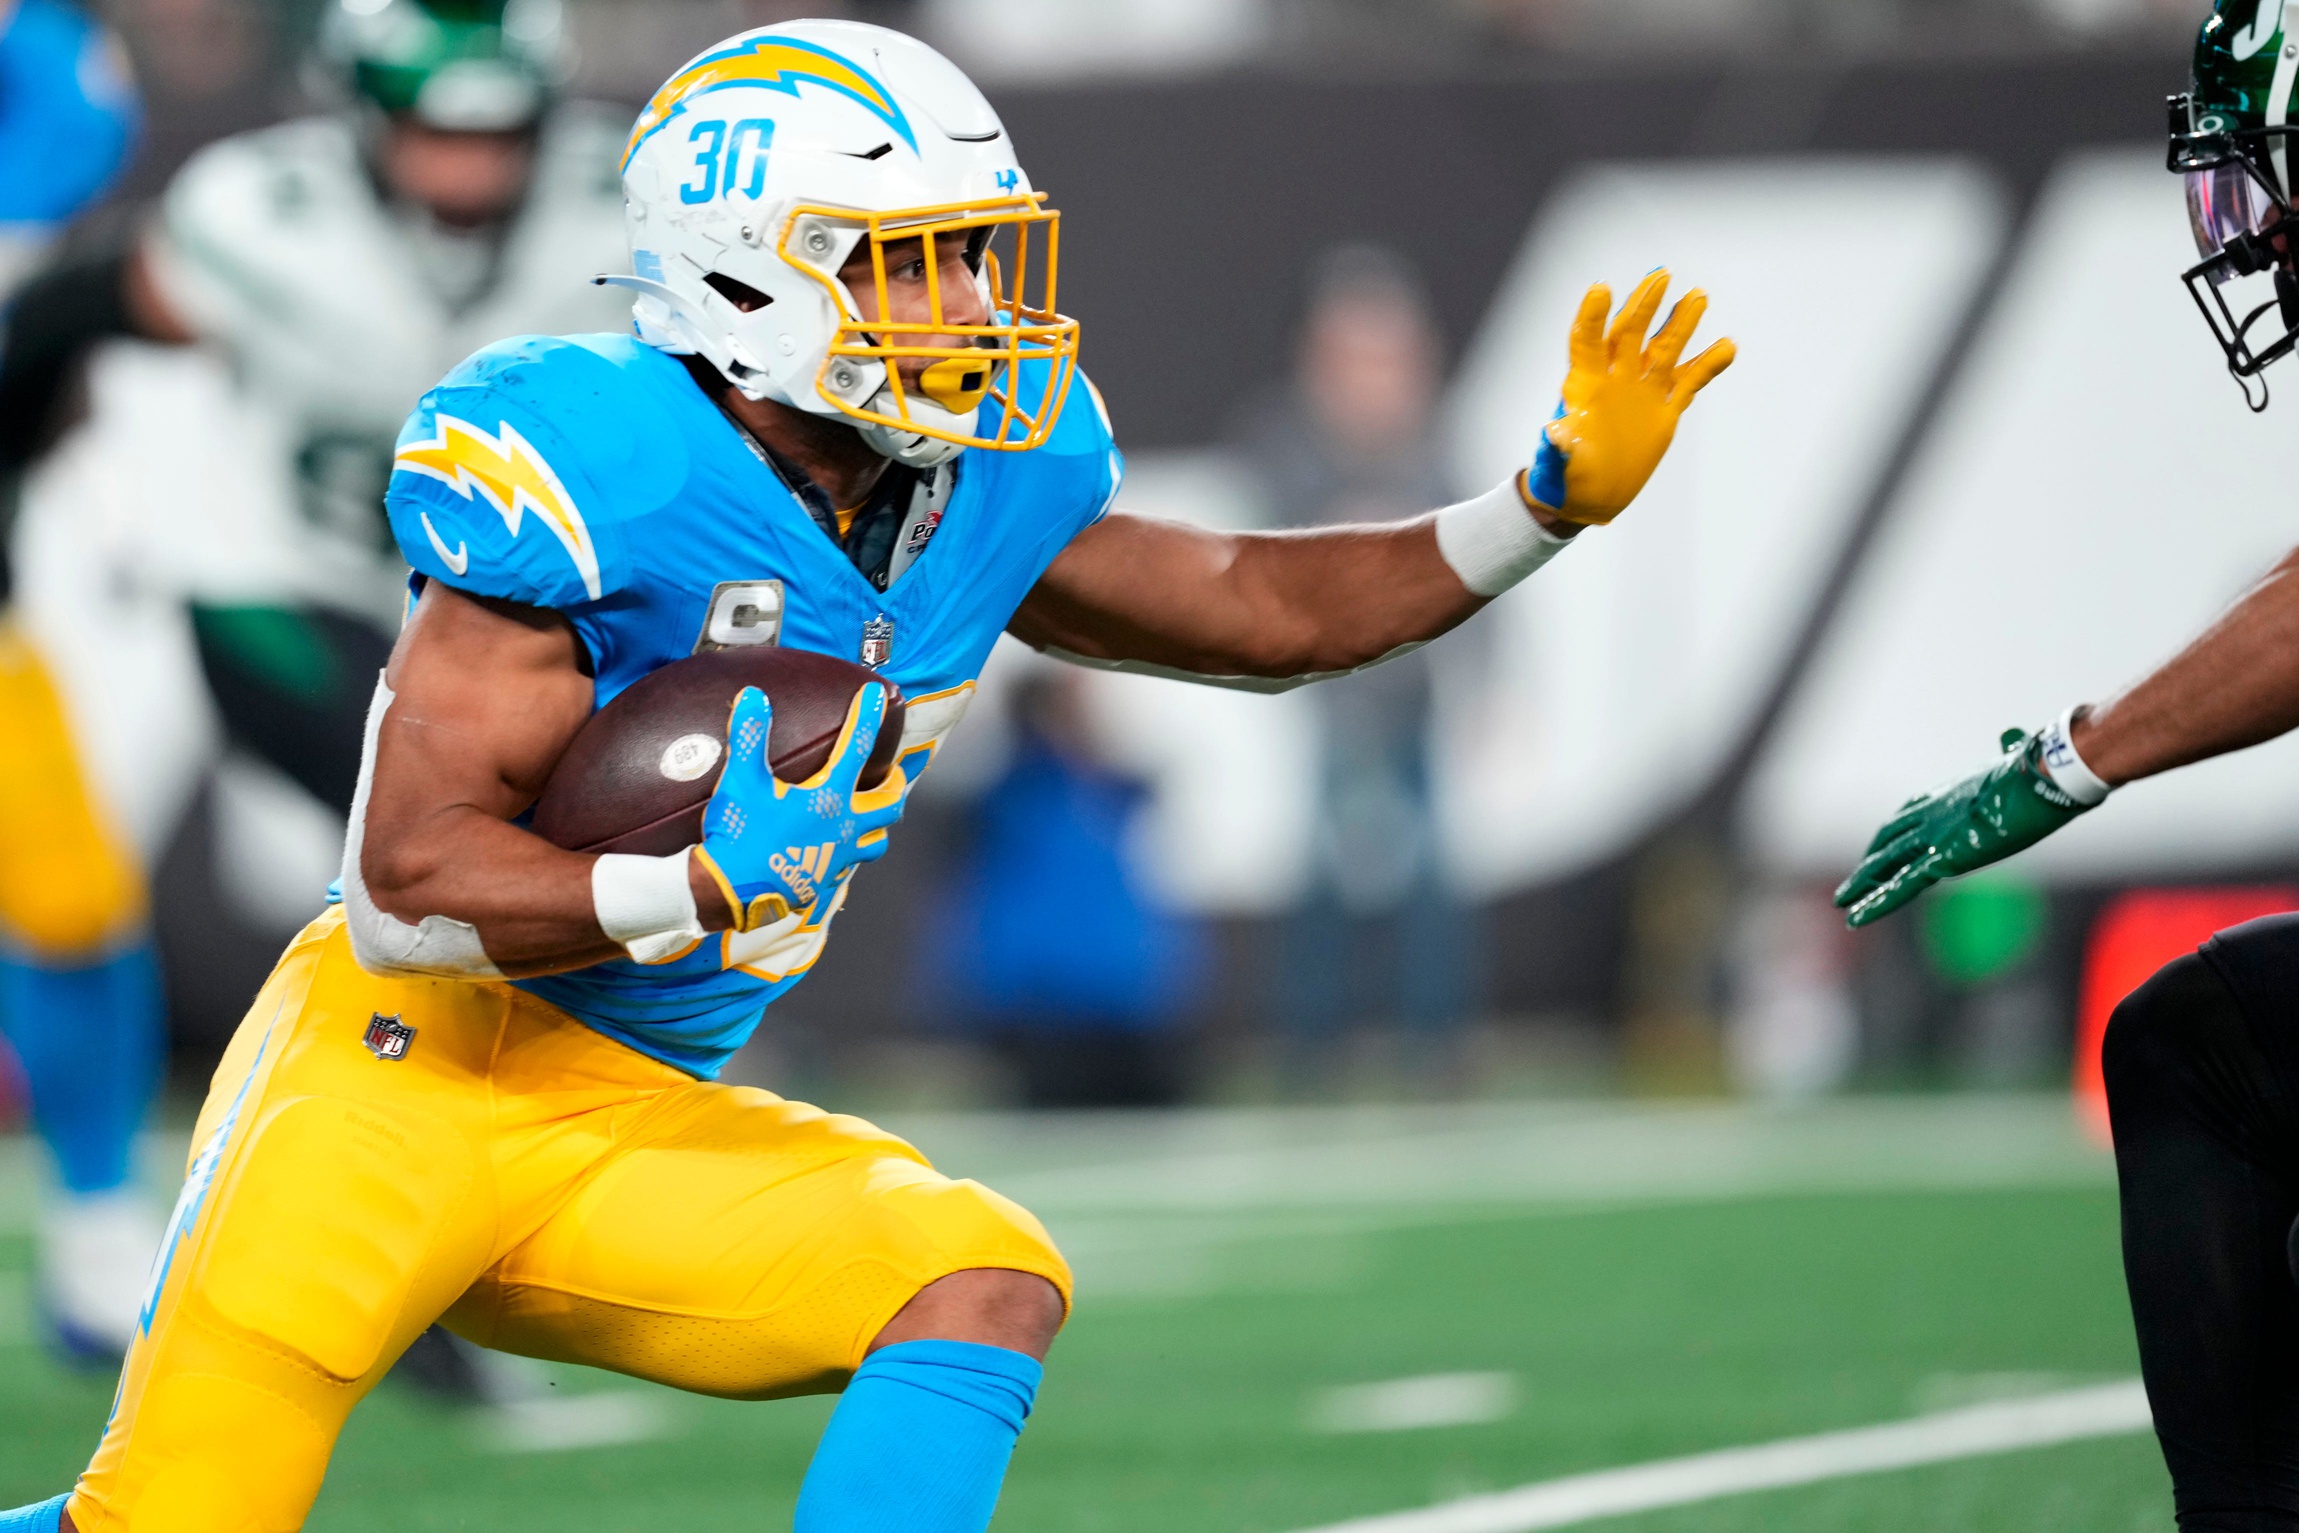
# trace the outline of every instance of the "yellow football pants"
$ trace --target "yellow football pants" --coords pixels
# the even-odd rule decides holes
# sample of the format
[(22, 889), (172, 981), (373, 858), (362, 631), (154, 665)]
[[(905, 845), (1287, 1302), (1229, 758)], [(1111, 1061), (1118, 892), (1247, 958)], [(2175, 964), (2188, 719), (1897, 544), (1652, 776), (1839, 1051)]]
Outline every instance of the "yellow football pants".
[(137, 863), (102, 814), (86, 782), (61, 700), (41, 656), (9, 620), (0, 619), (0, 938), (42, 959), (90, 957), (138, 926), (145, 916), (146, 892)]
[[(510, 985), (374, 978), (355, 965), (339, 911), (330, 910), (290, 945), (229, 1048), (197, 1126), (188, 1179), (155, 1276), (147, 1328), (129, 1353), (112, 1422), (68, 1509), (81, 1533), (273, 1533), (302, 1525), (345, 1415), (434, 1319), (487, 1347), (614, 1370), (712, 1395), (757, 1399), (840, 1389), (879, 1330), (925, 1285), (961, 1269), (1004, 1268), (1039, 1274), (1069, 1295), (1069, 1271), (1035, 1218), (978, 1184), (942, 1177), (909, 1145), (867, 1124), (750, 1089), (697, 1081), (602, 1036)], [(414, 1031), (400, 1058), (366, 1043), (378, 1015)]]

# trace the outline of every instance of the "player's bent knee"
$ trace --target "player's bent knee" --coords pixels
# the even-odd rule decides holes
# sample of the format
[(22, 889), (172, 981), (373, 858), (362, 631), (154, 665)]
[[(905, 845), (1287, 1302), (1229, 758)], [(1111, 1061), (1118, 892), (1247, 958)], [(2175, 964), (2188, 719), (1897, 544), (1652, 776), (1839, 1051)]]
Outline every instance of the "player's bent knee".
[(919, 1186), (901, 1209), (935, 1247), (943, 1274), (991, 1270), (1039, 1277), (1053, 1288), (1065, 1312), (1074, 1286), (1069, 1267), (1041, 1222), (1018, 1204), (975, 1181), (936, 1179), (935, 1183)]
[(2195, 953), (2168, 963), (2114, 1009), (2102, 1043), (2102, 1073), (2119, 1157), (2127, 1161), (2164, 1130), (2214, 1118), (2229, 1107), (2228, 1088), (2245, 1093), (2253, 1087), (2241, 1084), (2263, 1067), (2240, 1001), (2219, 966)]
[(333, 1441), (335, 1420), (316, 1420), (305, 1402), (235, 1379), (209, 1374), (169, 1378), (140, 1404), (138, 1445), (145, 1473), (133, 1487), (115, 1487), (105, 1524), (178, 1533), (247, 1533), (300, 1526), (319, 1490)]
[[(552, 1276), (553, 1259), (523, 1257), (483, 1280), (444, 1318), (450, 1328), (482, 1345), (535, 1357), (604, 1368), (722, 1398), (758, 1400), (840, 1391), (895, 1318), (944, 1278), (987, 1272), (992, 1309), (1015, 1305), (1041, 1318), (1012, 1328), (1011, 1349), (1040, 1352), (1063, 1316), (1070, 1287), (1070, 1271), (1040, 1223), (1017, 1205), (978, 1184), (948, 1179), (909, 1155), (867, 1154), (840, 1158), (807, 1182), (804, 1220), (835, 1214), (795, 1248), (791, 1230), (778, 1227), (727, 1243), (719, 1259), (681, 1271), (673, 1294), (648, 1273), (617, 1274), (605, 1285), (624, 1296), (612, 1299), (577, 1291)], [(937, 1328), (916, 1338), (964, 1339)], [(964, 1292), (971, 1279), (942, 1292)]]
[(870, 1351), (911, 1341), (960, 1341), (1000, 1347), (1042, 1360), (1066, 1318), (1066, 1296), (1048, 1279), (1036, 1273), (987, 1268), (955, 1272), (924, 1287), (874, 1338)]
[(864, 1338), (868, 1350), (902, 1341), (930, 1339), (976, 1341), (1042, 1356), (1067, 1315), (1073, 1284), (1069, 1267), (1041, 1223), (1018, 1204), (972, 1180), (949, 1180), (919, 1167), (920, 1174), (904, 1173), (901, 1186), (885, 1190), (878, 1204), (893, 1246), (907, 1248), (905, 1263), (916, 1284), (901, 1304)]

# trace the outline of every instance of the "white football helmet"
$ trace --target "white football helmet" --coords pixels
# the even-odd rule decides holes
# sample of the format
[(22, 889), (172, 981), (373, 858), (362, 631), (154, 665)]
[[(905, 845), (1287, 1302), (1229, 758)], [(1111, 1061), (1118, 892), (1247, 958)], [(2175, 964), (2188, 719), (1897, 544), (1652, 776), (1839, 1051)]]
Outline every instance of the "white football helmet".
[[(917, 467), (942, 462), (967, 447), (1026, 451), (1050, 433), (1074, 374), (1078, 324), (1054, 311), (1058, 216), (1032, 188), (992, 107), (956, 65), (907, 35), (855, 22), (806, 20), (745, 32), (705, 52), (673, 74), (639, 116), (623, 162), (623, 188), (634, 276), (599, 279), (634, 288), (638, 336), (667, 351), (702, 355), (747, 396), (856, 421), (874, 451)], [(965, 241), (987, 322), (946, 323), (935, 259), (927, 259), (929, 312), (924, 319), (865, 321), (839, 271), (868, 240), (879, 314), (887, 311), (888, 246), (921, 239)], [(1015, 381), (1020, 362), (1046, 362), (1044, 387), (1025, 403)]]

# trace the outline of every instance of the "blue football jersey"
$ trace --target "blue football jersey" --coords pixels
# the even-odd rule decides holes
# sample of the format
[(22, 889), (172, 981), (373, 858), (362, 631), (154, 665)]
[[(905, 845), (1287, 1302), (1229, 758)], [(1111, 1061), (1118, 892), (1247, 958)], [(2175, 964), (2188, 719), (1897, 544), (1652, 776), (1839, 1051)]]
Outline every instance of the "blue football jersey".
[[(943, 468), (907, 529), (887, 590), (866, 579), (677, 359), (627, 336), (515, 337), (478, 352), (423, 398), (401, 433), (386, 502), (397, 542), (417, 574), (467, 592), (556, 609), (571, 621), (596, 667), (595, 707), (661, 666), (704, 650), (773, 643), (872, 664), (901, 688), (908, 704), (901, 761), (914, 782), (969, 703), (979, 671), (1011, 616), (1057, 553), (1109, 507), (1123, 471), (1098, 399), (1081, 377), (1048, 440), (1031, 452), (967, 451)], [(717, 934), (683, 956), (653, 965), (622, 960), (518, 984), (604, 1033), (692, 1074), (710, 1079), (755, 1028), (765, 1005), (795, 984), (819, 956), (844, 886), (816, 911), (756, 932)], [(1019, 378), (1026, 402), (1046, 381), (1042, 369)]]

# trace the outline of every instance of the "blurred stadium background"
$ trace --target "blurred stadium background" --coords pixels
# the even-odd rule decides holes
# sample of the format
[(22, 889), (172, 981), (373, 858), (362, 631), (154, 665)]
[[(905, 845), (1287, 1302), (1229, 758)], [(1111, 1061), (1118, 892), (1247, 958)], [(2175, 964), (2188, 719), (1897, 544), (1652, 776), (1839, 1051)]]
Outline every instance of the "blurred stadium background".
[[(1551, 403), (1578, 286), (1665, 265), (1706, 287), (1742, 354), (1630, 518), (1396, 674), (1273, 699), (1047, 669), (1016, 647), (847, 915), (827, 957), (736, 1063), (735, 1077), (882, 1119), (1042, 1211), (1078, 1259), (1085, 1293), (1001, 1527), (1297, 1529), (1620, 1464), (2120, 1382), (2135, 1372), (2116, 1261), (2112, 1169), (2067, 1104), (2083, 1025), (2159, 961), (2234, 916), (2299, 905), (2299, 745), (2286, 741), (2140, 785), (2037, 852), (1855, 939), (1826, 896), (1897, 799), (2163, 655), (2290, 545), (2276, 473), (2288, 425), (2242, 408), (2177, 285), (2189, 244), (2159, 138), (2201, 6), (2149, 0), (881, 0), (841, 12), (920, 32), (978, 75), (1064, 218), (1064, 298), (1131, 461), (1126, 505), (1239, 525), (1373, 517), (1483, 486), (1520, 462)], [(563, 1371), (519, 1374), (478, 1425), (387, 1392), (357, 1420), (316, 1526), (752, 1526), (762, 1476), (788, 1504), (820, 1410), (693, 1403)], [(199, 1089), (252, 990), (333, 871), (341, 825), (281, 777), (233, 756), (183, 766), (157, 878), (178, 1083), (151, 1157), (165, 1183)], [(1626, 1518), (1628, 1528), (2127, 1528), (2165, 1525), (2169, 1498), (2141, 1417), (2116, 1437)], [(309, 5), (243, 0), (112, 0), (150, 112), (135, 168), (90, 228), (132, 220), (200, 144), (297, 112)], [(1, 1504), (45, 1494), (82, 1459), (110, 1389), (41, 1359), (22, 1276), (37, 1163), (21, 1138), (0, 1150)], [(737, 28), (834, 8), (720, 0), (568, 0), (581, 94), (634, 107), (679, 60)], [(986, 880), (1047, 914), (1034, 932), (971, 924)]]

